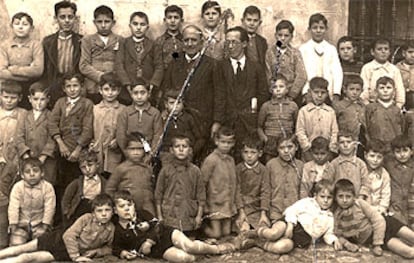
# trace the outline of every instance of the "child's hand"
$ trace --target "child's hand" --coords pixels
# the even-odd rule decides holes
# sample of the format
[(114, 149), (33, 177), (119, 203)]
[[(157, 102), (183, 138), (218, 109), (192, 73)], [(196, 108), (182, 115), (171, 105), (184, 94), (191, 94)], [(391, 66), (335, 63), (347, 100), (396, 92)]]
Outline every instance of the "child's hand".
[(260, 218), (259, 221), (259, 225), (264, 225), (270, 227), (270, 221), (265, 213), (262, 213)]
[(70, 151), (64, 142), (58, 144), (60, 155), (61, 153), (61, 156), (67, 159), (70, 155), (71, 153)]
[(44, 164), (47, 158), (47, 156), (45, 155), (40, 155), (38, 158), (41, 163)]
[(120, 254), (120, 258), (123, 259), (131, 260), (136, 258), (137, 256), (137, 254), (126, 250), (122, 250)]
[(80, 149), (81, 149), (80, 147), (76, 147), (74, 151), (69, 155), (67, 159), (70, 161), (74, 162), (78, 160), (80, 153)]
[(92, 258), (97, 257), (98, 253), (99, 252), (95, 249), (91, 249), (93, 250), (89, 250), (84, 253), (83, 254), (84, 257)]
[(196, 216), (195, 221), (195, 229), (199, 229), (201, 227), (202, 221), (202, 216)]
[(339, 251), (343, 249), (342, 243), (338, 240), (335, 240), (333, 244), (334, 245), (334, 249), (337, 251)]
[(376, 256), (381, 256), (383, 252), (382, 248), (378, 245), (376, 245), (372, 247), (372, 253)]
[(39, 236), (40, 236), (47, 232), (48, 228), (48, 225), (44, 224), (41, 225), (41, 226), (34, 231), (38, 237)]
[(76, 258), (73, 260), (76, 262), (91, 262), (92, 260), (93, 259), (84, 256), (80, 256)]
[(15, 65), (12, 65), (7, 68), (10, 72), (11, 73), (14, 75), (17, 75), (18, 73), (19, 66)]
[(142, 254), (147, 255), (151, 252), (151, 250), (153, 243), (152, 243), (147, 239), (141, 246), (138, 252)]
[(114, 140), (111, 140), (108, 146), (108, 148), (113, 150), (117, 148), (118, 146), (117, 141), (116, 143), (116, 139), (112, 139)]
[(236, 220), (236, 224), (240, 229), (245, 221), (246, 223), (247, 221), (247, 217), (244, 212), (241, 212)]
[(291, 223), (287, 223), (287, 225), (284, 236), (286, 238), (291, 239), (293, 235), (293, 224)]

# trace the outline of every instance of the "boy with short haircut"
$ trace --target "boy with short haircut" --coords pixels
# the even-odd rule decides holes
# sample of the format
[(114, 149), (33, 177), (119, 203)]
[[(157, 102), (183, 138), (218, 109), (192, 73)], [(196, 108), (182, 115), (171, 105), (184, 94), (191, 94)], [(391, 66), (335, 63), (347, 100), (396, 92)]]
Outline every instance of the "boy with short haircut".
[(104, 192), (106, 181), (98, 172), (99, 164), (98, 157), (96, 153), (84, 150), (79, 157), (79, 167), (82, 173), (79, 177), (73, 180), (66, 188), (62, 200), (62, 207), (63, 223), (65, 228), (71, 226), (75, 221), (75, 220), (91, 210), (91, 203), (98, 195)]
[(146, 163), (147, 155), (150, 151), (149, 144), (141, 133), (133, 132), (126, 137), (126, 143), (124, 152), (126, 160), (118, 166), (115, 169), (108, 180), (104, 191), (112, 196), (116, 191), (127, 190), (132, 194), (137, 209), (141, 210), (145, 210), (155, 216), (154, 197), (153, 191), (154, 191), (152, 174), (153, 175), (151, 167)]
[(248, 34), (249, 38), (248, 44), (246, 50), (246, 56), (251, 60), (259, 63), (264, 69), (266, 65), (265, 64), (265, 57), (268, 47), (266, 39), (262, 36), (257, 33), (258, 29), (262, 22), (260, 9), (257, 6), (251, 5), (244, 9), (243, 15), (241, 21), (243, 26), (246, 30)]
[(148, 16), (142, 11), (131, 13), (129, 26), (131, 31), (131, 36), (127, 38), (122, 42), (116, 55), (114, 69), (122, 84), (122, 85), (127, 87), (121, 91), (120, 99), (126, 102), (127, 106), (131, 103), (131, 99), (127, 91), (131, 88), (131, 85), (135, 83), (141, 78), (149, 85), (150, 93), (154, 90), (160, 87), (164, 71), (161, 54), (155, 48), (155, 43), (146, 36), (146, 33), (149, 28), (149, 23)]
[(398, 220), (391, 216), (383, 216), (365, 201), (360, 199), (356, 199), (355, 189), (351, 181), (344, 179), (340, 179), (335, 185), (335, 199), (337, 207), (334, 213), (336, 233), (344, 249), (356, 253), (359, 249), (359, 245), (372, 245), (372, 253), (376, 256), (381, 256), (384, 248), (406, 258), (414, 258), (414, 249), (411, 245), (414, 241), (414, 232), (407, 226)]
[(390, 176), (386, 169), (383, 166), (384, 155), (385, 147), (381, 142), (377, 141), (371, 141), (365, 148), (365, 161), (368, 167), (367, 184), (369, 190), (365, 200), (377, 209), (376, 210), (382, 214), (386, 214), (388, 210), (390, 204), (391, 190), (390, 180)]
[(300, 51), (292, 46), (290, 43), (293, 37), (294, 27), (292, 23), (288, 20), (282, 20), (276, 25), (275, 32), (276, 43), (266, 52), (266, 72), (268, 81), (270, 86), (270, 81), (281, 74), (287, 78), (287, 85), (289, 90), (288, 97), (296, 102), (300, 107), (302, 103), (301, 98), (302, 90), (307, 80), (307, 77), (304, 63)]
[(149, 85), (147, 85), (143, 79), (138, 79), (136, 83), (132, 84), (129, 92), (133, 101), (132, 105), (127, 106), (118, 116), (116, 135), (116, 139), (119, 146), (126, 156), (125, 150), (127, 145), (127, 136), (134, 132), (142, 133), (145, 139), (149, 141), (153, 151), (158, 145), (159, 140), (163, 130), (161, 115), (158, 109), (152, 106), (149, 101), (150, 97), (150, 92)]
[(82, 262), (91, 261), (92, 258), (102, 257), (111, 254), (111, 249), (114, 233), (114, 226), (111, 221), (114, 203), (108, 194), (99, 194), (92, 202), (92, 211), (77, 219), (75, 223), (68, 229), (64, 232), (61, 228), (51, 232), (47, 233), (38, 238), (33, 240), (28, 243), (8, 248), (0, 251), (0, 259), (6, 258), (13, 262), (41, 262), (64, 261)]
[(393, 98), (396, 91), (395, 87), (395, 83), (393, 79), (389, 77), (381, 77), (377, 80), (376, 89), (377, 98), (376, 102), (368, 104), (366, 107), (366, 118), (367, 136), (368, 140), (380, 140), (386, 147), (386, 153), (390, 153), (390, 145), (392, 140), (396, 137), (402, 134), (403, 128), (403, 120), (400, 108), (394, 103)]
[(351, 75), (360, 75), (362, 66), (363, 66), (362, 62), (356, 60), (355, 56), (357, 51), (357, 47), (356, 44), (355, 39), (350, 36), (343, 36), (338, 40), (337, 47), (341, 64), (343, 71), (344, 77)]
[(338, 136), (339, 156), (332, 160), (327, 168), (324, 172), (323, 178), (330, 180), (332, 183), (336, 183), (339, 179), (346, 178), (352, 181), (355, 186), (355, 191), (358, 197), (364, 195), (369, 197), (369, 186), (367, 181), (368, 171), (365, 162), (359, 158), (355, 155), (356, 151), (356, 138), (353, 137), (351, 131), (343, 130), (339, 132)]
[(94, 10), (94, 23), (97, 29), (97, 33), (85, 36), (81, 42), (81, 55), (79, 67), (81, 73), (86, 77), (84, 87), (86, 91), (87, 97), (91, 99), (96, 105), (101, 99), (98, 93), (98, 83), (101, 81), (102, 77), (105, 73), (113, 72), (115, 62), (115, 58), (122, 42), (122, 37), (113, 33), (112, 28), (116, 23), (112, 9), (105, 5), (101, 5)]
[(165, 8), (164, 13), (164, 22), (166, 27), (166, 31), (160, 36), (155, 40), (155, 45), (156, 53), (161, 54), (162, 59), (165, 71), (168, 67), (168, 66), (173, 59), (178, 58), (178, 56), (183, 50), (182, 34), (180, 33), (182, 23), (184, 22), (183, 12), (182, 8), (176, 5), (170, 5)]
[(272, 83), (272, 86), (270, 87), (271, 99), (263, 104), (259, 111), (258, 120), (258, 127), (257, 132), (261, 140), (265, 143), (264, 150), (264, 161), (266, 162), (272, 158), (277, 156), (277, 151), (276, 146), (278, 139), (288, 133), (293, 134), (298, 112), (298, 108), (296, 104), (287, 98), (287, 95), (289, 91), (287, 84), (287, 80), (283, 75), (279, 74)]
[(6, 80), (11, 80), (18, 81), (22, 87), (22, 97), (19, 104), (23, 107), (26, 108), (30, 107), (27, 96), (30, 84), (30, 82), (42, 75), (44, 67), (44, 55), (42, 47), (39, 41), (32, 39), (30, 35), (34, 28), (32, 17), (26, 13), (20, 12), (14, 15), (11, 20), (11, 26), (13, 33), (13, 37), (3, 42), (0, 46), (0, 82)]
[(323, 179), (324, 171), (328, 168), (329, 164), (329, 158), (330, 154), (329, 149), (329, 140), (321, 136), (317, 136), (312, 142), (312, 145), (310, 150), (312, 154), (313, 158), (311, 161), (305, 163), (303, 169), (303, 173), (300, 186), (300, 198), (310, 197), (314, 196), (314, 188), (316, 183)]
[(270, 189), (270, 200), (269, 215), (270, 225), (266, 226), (261, 226), (257, 231), (260, 238), (263, 238), (269, 241), (276, 241), (285, 233), (286, 225), (282, 220), (285, 209), (295, 203), (299, 198), (299, 190), (303, 169), (303, 162), (295, 158), (296, 151), (298, 148), (296, 138), (294, 135), (287, 134), (287, 137), (281, 137), (278, 142), (278, 157), (270, 160), (266, 165), (266, 167), (269, 172), (269, 179), (267, 179)]
[(51, 113), (47, 108), (50, 96), (49, 95), (49, 89), (45, 88), (42, 83), (36, 82), (30, 86), (29, 93), (29, 101), (32, 105), (32, 110), (28, 112), (23, 121), (18, 124), (17, 131), (16, 145), (19, 156), (23, 159), (26, 159), (30, 157), (37, 158), (43, 163), (44, 179), (54, 185), (56, 182), (56, 175), (57, 169), (55, 156), (56, 144), (52, 138), (49, 129), (48, 123), (51, 117)]
[[(233, 130), (225, 126), (221, 126), (215, 136), (215, 140), (216, 149), (210, 154), (206, 158), (201, 166), (201, 170), (206, 188), (206, 207), (204, 212), (209, 219), (210, 224), (206, 226), (204, 230), (207, 236), (213, 238), (218, 238), (227, 236), (231, 233), (232, 217), (236, 215), (237, 211), (241, 209), (241, 202), (237, 188), (238, 188), (235, 162), (230, 153), (235, 143), (235, 134)], [(241, 217), (240, 222), (245, 221)], [(240, 211), (240, 214), (245, 214)]]
[(59, 99), (54, 106), (49, 123), (49, 130), (52, 137), (57, 143), (60, 155), (57, 159), (58, 168), (57, 189), (57, 201), (61, 198), (67, 185), (80, 174), (78, 160), (81, 150), (89, 145), (93, 137), (93, 103), (88, 99), (81, 96), (83, 80), (83, 77), (77, 73), (72, 74), (63, 75), (63, 90), (66, 96)]
[(189, 137), (176, 135), (178, 136), (172, 137), (170, 151), (173, 157), (168, 163), (164, 164), (159, 174), (156, 185), (154, 195), (157, 212), (157, 218), (165, 223), (164, 224), (183, 231), (191, 231), (200, 228), (202, 221), (202, 217), (206, 199), (205, 187), (200, 169), (195, 165), (191, 163), (191, 149)]
[(244, 218), (244, 221), (237, 221), (239, 229), (242, 232), (252, 229), (256, 229), (260, 226), (267, 225), (271, 225), (267, 213), (269, 210), (270, 186), (268, 183), (269, 173), (268, 169), (259, 160), (259, 159), (263, 153), (263, 144), (260, 139), (255, 136), (245, 138), (242, 144), (241, 154), (243, 162), (240, 162), (236, 167), (237, 180), (239, 185), (243, 214), (239, 214), (239, 218)]
[(402, 52), (404, 59), (398, 63), (396, 65), (400, 71), (402, 79), (406, 94), (406, 102), (405, 107), (409, 110), (414, 108), (414, 40), (408, 40), (405, 45), (402, 46)]
[[(322, 77), (328, 81), (328, 90), (329, 98), (333, 101), (338, 100), (341, 93), (343, 74), (337, 51), (334, 45), (328, 43), (325, 39), (326, 30), (328, 29), (328, 21), (322, 14), (316, 13), (309, 18), (308, 31), (310, 31), (312, 38), (307, 42), (301, 45), (299, 49), (302, 55), (308, 79), (309, 80), (315, 77)], [(304, 85), (302, 93), (306, 94), (310, 89), (309, 82)]]
[(126, 107), (119, 102), (118, 99), (122, 86), (120, 82), (114, 74), (109, 73), (103, 77), (99, 84), (99, 92), (102, 97), (102, 101), (93, 107), (93, 124), (94, 138), (93, 142), (90, 146), (90, 149), (94, 151), (98, 154), (98, 161), (100, 165), (99, 170), (107, 178), (122, 161), (122, 153), (116, 141), (116, 131), (118, 116)]
[[(344, 130), (351, 131), (354, 138), (358, 138), (361, 142), (365, 139), (361, 133), (361, 130), (365, 130), (366, 125), (365, 122), (365, 105), (362, 101), (360, 97), (363, 87), (363, 82), (362, 78), (358, 75), (348, 75), (344, 77), (344, 84), (342, 93), (344, 96), (343, 100), (333, 102), (333, 107), (335, 111), (338, 124), (340, 130)], [(358, 146), (357, 153), (358, 157), (362, 157), (362, 153)]]
[(177, 101), (180, 91), (171, 89), (166, 91), (164, 95), (164, 105), (166, 110), (161, 113), (161, 117), (164, 125), (165, 125), (169, 115), (173, 112), (173, 115), (167, 127), (166, 125), (166, 131), (163, 138), (162, 145), (162, 152), (170, 151), (169, 150), (171, 146), (172, 138), (178, 135), (184, 135), (189, 138), (191, 144), (192, 150), (192, 160), (196, 163), (201, 162), (200, 158), (201, 152), (203, 148), (205, 143), (205, 139), (202, 135), (202, 131), (200, 129), (200, 125), (190, 110), (185, 108), (184, 104), (183, 99)]
[(309, 151), (311, 147), (311, 143), (318, 135), (326, 138), (330, 141), (329, 148), (330, 152), (337, 152), (337, 143), (338, 127), (335, 112), (331, 107), (325, 104), (325, 102), (328, 96), (328, 81), (320, 77), (314, 77), (310, 82), (310, 89), (309, 91), (312, 98), (312, 102), (310, 102), (299, 110), (296, 126), (296, 134), (301, 147), (304, 161), (310, 161), (312, 157)]
[(56, 199), (53, 187), (50, 183), (43, 179), (44, 173), (42, 163), (36, 158), (31, 157), (23, 161), (21, 174), (22, 180), (18, 182), (14, 185), (10, 194), (10, 200), (8, 210), (8, 216), (10, 232), (10, 246), (23, 244), (44, 234), (51, 227), (55, 211)]
[(410, 186), (413, 181), (414, 176), (414, 160), (412, 157), (412, 142), (405, 136), (400, 135), (396, 137), (391, 143), (393, 157), (385, 159), (385, 164), (384, 166), (389, 173), (391, 180), (391, 196), (389, 208), (389, 212), (393, 214), (397, 219), (405, 224), (413, 225), (414, 221), (408, 214), (409, 205), (408, 201)]
[(283, 238), (277, 241), (273, 240), (267, 241), (261, 246), (267, 251), (278, 254), (283, 254), (287, 253), (296, 247), (304, 249), (308, 248), (312, 243), (322, 238), (326, 244), (334, 246), (335, 250), (341, 249), (341, 245), (338, 238), (334, 235), (334, 220), (332, 212), (330, 211), (333, 201), (333, 196), (334, 192), (333, 185), (328, 181), (323, 179), (315, 184), (315, 197), (307, 197), (299, 200), (284, 210), (284, 219), (280, 223), (286, 225)]
[(42, 42), (44, 53), (44, 69), (42, 77), (46, 87), (50, 88), (50, 105), (52, 109), (57, 100), (65, 95), (61, 87), (62, 76), (67, 73), (74, 72), (79, 72), (79, 63), (81, 51), (80, 44), (83, 36), (73, 31), (75, 26), (78, 21), (76, 16), (77, 8), (76, 4), (73, 2), (63, 0), (56, 3), (54, 7), (54, 19), (59, 27), (58, 31), (44, 38)]
[(400, 108), (405, 104), (405, 91), (400, 71), (395, 65), (391, 64), (388, 60), (391, 53), (391, 45), (389, 40), (381, 38), (374, 40), (370, 51), (374, 59), (363, 66), (361, 70), (361, 76), (363, 80), (364, 84), (363, 90), (361, 97), (365, 104), (371, 103), (376, 101), (378, 97), (377, 90), (377, 80), (385, 76), (393, 80), (394, 84), (393, 84), (395, 92), (394, 95), (396, 96), (391, 100), (395, 101), (397, 107)]

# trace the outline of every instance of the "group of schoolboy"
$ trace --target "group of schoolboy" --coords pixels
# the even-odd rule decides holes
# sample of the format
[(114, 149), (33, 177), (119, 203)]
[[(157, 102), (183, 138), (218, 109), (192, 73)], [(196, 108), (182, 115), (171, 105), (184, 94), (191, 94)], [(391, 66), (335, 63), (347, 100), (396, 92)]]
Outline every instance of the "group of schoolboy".
[[(0, 45), (0, 177), (0, 248), (0, 258), (11, 262), (84, 261), (110, 254), (129, 260), (141, 256), (161, 258), (174, 262), (196, 261), (197, 255), (221, 254), (256, 246), (276, 254), (287, 253), (296, 247), (305, 248), (321, 240), (339, 250), (358, 251), (360, 247), (367, 244), (378, 257), (384, 248), (407, 258), (414, 258), (414, 191), (414, 161), (412, 154), (414, 123), (414, 42), (410, 41), (403, 48), (404, 59), (395, 66), (388, 61), (391, 51), (390, 41), (383, 39), (374, 40), (371, 49), (372, 61), (363, 65), (358, 60), (355, 40), (347, 36), (339, 39), (337, 48), (324, 39), (329, 24), (322, 14), (313, 14), (308, 21), (311, 39), (297, 49), (290, 45), (295, 27), (289, 20), (282, 20), (276, 26), (275, 43), (268, 48), (266, 40), (256, 32), (262, 23), (260, 10), (255, 6), (248, 6), (243, 13), (242, 26), (222, 30), (222, 11), (217, 1), (206, 1), (202, 7), (202, 27), (190, 25), (182, 29), (183, 9), (172, 4), (165, 9), (166, 32), (154, 41), (145, 36), (150, 24), (145, 12), (134, 12), (130, 17), (131, 36), (124, 39), (111, 31), (115, 23), (113, 12), (108, 6), (100, 6), (94, 10), (94, 23), (98, 32), (83, 37), (72, 31), (76, 22), (76, 4), (63, 0), (55, 5), (55, 18), (59, 26), (58, 32), (44, 38), (42, 44), (32, 39), (33, 19), (26, 13), (15, 13), (11, 22), (13, 37)], [(181, 91), (182, 85), (169, 87), (164, 77), (173, 78), (174, 63), (183, 57), (190, 66), (181, 70), (190, 75), (204, 64), (206, 83), (201, 79)], [(210, 123), (185, 95), (198, 89), (225, 105), (207, 104), (215, 116)], [(230, 86), (203, 91), (218, 76), (210, 77), (209, 72), (222, 72)], [(161, 169), (156, 171), (151, 164), (154, 156), (160, 159)], [(188, 238), (200, 235), (199, 228), (208, 241), (201, 241)], [(232, 122), (225, 122), (227, 116), (219, 118), (220, 113), (234, 117)], [(205, 54), (200, 54), (203, 44), (208, 43)], [(247, 82), (246, 90), (237, 90)], [(226, 237), (238, 233), (229, 242)]]

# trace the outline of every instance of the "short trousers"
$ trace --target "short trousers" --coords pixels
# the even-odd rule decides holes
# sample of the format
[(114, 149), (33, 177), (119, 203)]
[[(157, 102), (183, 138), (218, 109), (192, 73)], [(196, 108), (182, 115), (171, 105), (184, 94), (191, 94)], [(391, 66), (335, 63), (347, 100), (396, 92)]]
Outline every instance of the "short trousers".
[(56, 262), (57, 261), (71, 261), (62, 237), (64, 233), (64, 229), (62, 228), (63, 229), (58, 229), (52, 232), (50, 232), (46, 233), (38, 238), (38, 251), (46, 251), (52, 254)]

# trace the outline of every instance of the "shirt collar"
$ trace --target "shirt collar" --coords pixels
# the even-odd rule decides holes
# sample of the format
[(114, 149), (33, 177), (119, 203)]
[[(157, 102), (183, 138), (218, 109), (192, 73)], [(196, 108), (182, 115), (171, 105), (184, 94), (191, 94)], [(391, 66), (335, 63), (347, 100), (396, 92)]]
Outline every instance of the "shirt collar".
[(230, 155), (221, 153), (217, 148), (216, 150), (215, 148), (214, 153), (220, 157), (220, 158), (224, 160), (228, 160), (232, 158)]
[(191, 57), (187, 54), (185, 54), (185, 57), (188, 63), (195, 61), (201, 54), (199, 51), (194, 57)]
[(283, 98), (282, 100), (279, 100), (271, 98), (270, 102), (271, 102), (272, 105), (283, 104), (289, 104), (289, 102), (287, 98)]
[(394, 101), (392, 100), (388, 102), (385, 102), (379, 99), (377, 99), (377, 102), (383, 106), (383, 107), (387, 108), (391, 107), (394, 103)]
[(42, 189), (42, 180), (39, 180), (41, 181), (37, 184), (33, 186), (28, 183), (25, 181), (24, 183), (25, 187), (32, 189), (40, 189), (38, 190)]
[(98, 175), (96, 173), (94, 176), (90, 177), (84, 176), (84, 181), (98, 181), (99, 179)]
[(68, 40), (72, 38), (72, 32), (69, 33), (71, 34), (66, 35), (63, 31), (59, 31), (58, 34), (58, 39), (63, 40)]
[(381, 68), (388, 69), (388, 67), (390, 64), (389, 60), (388, 62), (387, 60), (386, 62), (382, 64), (377, 61), (374, 59), (373, 61), (372, 59), (373, 66), (374, 64), (374, 69), (376, 70)]
[(164, 35), (165, 35), (166, 38), (171, 38), (182, 39), (182, 35), (180, 31), (176, 31), (178, 32), (175, 34), (173, 34), (167, 30)]
[(308, 103), (308, 111), (311, 111), (317, 109), (321, 109), (327, 111), (329, 111), (329, 109), (325, 103), (320, 104), (322, 105), (316, 106), (313, 102), (309, 102), (311, 103)]
[(365, 106), (365, 104), (363, 103), (361, 98), (359, 98), (355, 101), (348, 100), (350, 99), (346, 97), (343, 97), (345, 98), (341, 101), (345, 101), (343, 102), (347, 104), (344, 106), (348, 106), (347, 107), (353, 104), (358, 104), (362, 106)]
[(114, 108), (116, 109), (120, 107), (120, 105), (119, 101), (116, 100), (113, 104), (107, 104), (102, 101), (99, 104), (95, 105), (98, 106), (100, 108)]
[(343, 163), (348, 162), (354, 165), (356, 165), (356, 162), (355, 161), (357, 157), (355, 156), (346, 156), (340, 155), (337, 157), (338, 161), (339, 164)]
[(139, 38), (138, 38), (134, 36), (132, 36), (133, 41), (136, 43), (142, 43), (145, 39), (145, 37)]
[(72, 99), (68, 97), (67, 98), (66, 104), (75, 104), (80, 100), (81, 96), (78, 97), (74, 99)]
[[(148, 101), (142, 108), (143, 111), (149, 112), (149, 110), (151, 106), (151, 105)], [(135, 109), (131, 112), (133, 113), (141, 111), (134, 106), (136, 105), (132, 105), (132, 108)]]
[(257, 174), (259, 174), (261, 170), (259, 161), (258, 161), (252, 166), (248, 165), (247, 163), (243, 162), (242, 171), (244, 171), (248, 170), (252, 171)]
[(28, 37), (22, 42), (17, 41), (17, 37), (13, 37), (11, 43), (10, 47), (29, 47), (29, 46), (31, 42), (32, 41), (30, 37)]
[(230, 57), (231, 64), (234, 65), (232, 66), (237, 68), (237, 62), (240, 62), (240, 66), (243, 71), (245, 64), (246, 60), (246, 56), (244, 55), (238, 60)]

